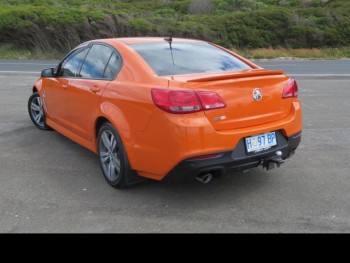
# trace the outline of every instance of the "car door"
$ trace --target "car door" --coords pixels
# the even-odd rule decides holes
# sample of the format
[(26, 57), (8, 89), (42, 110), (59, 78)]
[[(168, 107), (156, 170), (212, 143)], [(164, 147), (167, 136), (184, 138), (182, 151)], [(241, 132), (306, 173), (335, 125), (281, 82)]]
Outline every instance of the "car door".
[(94, 125), (94, 113), (103, 90), (114, 77), (119, 70), (121, 65), (121, 58), (117, 52), (112, 47), (102, 44), (93, 44), (86, 57), (79, 73), (79, 78), (72, 79), (69, 84), (69, 108), (71, 124), (71, 129), (74, 133), (83, 138), (90, 141), (92, 140)]
[(68, 88), (70, 84), (71, 79), (76, 78), (81, 66), (84, 59), (89, 49), (87, 45), (76, 50), (71, 53), (59, 64), (57, 76), (54, 78), (43, 78), (43, 94), (44, 106), (46, 110), (48, 117), (55, 122), (65, 128), (70, 129), (70, 120), (68, 103)]

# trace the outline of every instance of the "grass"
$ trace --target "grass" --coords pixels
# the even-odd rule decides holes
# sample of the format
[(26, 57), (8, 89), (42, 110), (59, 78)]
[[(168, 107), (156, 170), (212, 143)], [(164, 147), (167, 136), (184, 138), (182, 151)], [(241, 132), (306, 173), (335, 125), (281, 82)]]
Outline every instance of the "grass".
[(30, 50), (16, 47), (11, 44), (0, 44), (0, 59), (19, 59), (17, 60), (26, 59), (58, 59), (62, 58), (65, 54), (60, 54), (57, 52), (46, 52), (44, 53), (38, 50)]
[[(294, 49), (278, 48), (274, 49), (270, 48), (248, 49), (243, 50), (233, 49), (233, 51), (247, 58), (254, 59), (264, 59), (287, 58), (292, 58), (315, 59), (333, 59), (350, 58), (350, 47), (343, 48), (336, 48), (314, 49)], [(10, 44), (0, 44), (0, 59), (61, 59), (65, 54), (58, 53), (57, 51), (53, 52), (43, 52), (36, 50), (30, 50), (16, 47)]]

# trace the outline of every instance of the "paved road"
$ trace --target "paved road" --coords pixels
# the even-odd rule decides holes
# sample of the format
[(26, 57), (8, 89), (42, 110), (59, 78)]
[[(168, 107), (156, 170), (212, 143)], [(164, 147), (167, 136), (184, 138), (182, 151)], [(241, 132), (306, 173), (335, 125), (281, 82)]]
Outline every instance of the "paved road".
[[(348, 101), (350, 97), (350, 78), (339, 78), (335, 76), (297, 77), (304, 114), (304, 130), (301, 145), (295, 156), (280, 168), (267, 172), (260, 169), (252, 170), (247, 174), (231, 173), (207, 185), (191, 182), (180, 184), (170, 184), (155, 182), (149, 182), (124, 190), (116, 190), (106, 184), (100, 170), (96, 156), (90, 152), (55, 132), (43, 132), (34, 127), (28, 116), (26, 107), (32, 84), (38, 77), (30, 75), (2, 74), (0, 80), (0, 232), (236, 232), (350, 232), (350, 109)], [(325, 69), (329, 67), (326, 62), (318, 67)], [(338, 61), (341, 65), (346, 62)]]
[[(255, 63), (265, 68), (270, 69), (283, 69), (286, 73), (299, 76), (300, 75), (337, 74), (346, 75), (350, 75), (350, 60), (329, 60), (325, 61), (315, 60), (293, 60), (289, 61), (269, 60), (271, 61), (263, 60), (256, 60)], [(34, 60), (24, 60), (20, 61), (16, 60), (10, 60), (0, 59), (0, 72), (11, 72), (16, 71), (23, 72), (40, 72), (43, 68), (54, 67), (60, 62), (55, 60), (46, 61)]]
[(286, 73), (298, 76), (309, 75), (331, 74), (340, 75), (350, 75), (350, 60), (330, 60), (324, 61), (316, 60), (284, 61), (273, 60), (271, 61), (267, 61), (261, 60), (263, 61), (256, 61), (257, 64), (265, 68), (270, 69), (283, 69)]
[(0, 72), (6, 73), (11, 72), (9, 73), (16, 72), (22, 72), (37, 73), (41, 72), (42, 69), (51, 67), (55, 67), (59, 62), (60, 61), (52, 60), (43, 61), (39, 60), (16, 60), (0, 59)]

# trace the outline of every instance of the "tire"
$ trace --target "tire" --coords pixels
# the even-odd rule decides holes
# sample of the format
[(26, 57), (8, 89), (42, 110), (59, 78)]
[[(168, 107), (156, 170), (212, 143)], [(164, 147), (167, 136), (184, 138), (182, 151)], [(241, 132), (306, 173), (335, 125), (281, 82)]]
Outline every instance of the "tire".
[(30, 97), (28, 101), (28, 112), (31, 119), (34, 124), (38, 129), (43, 130), (51, 130), (51, 128), (47, 125), (46, 124), (46, 118), (45, 113), (42, 106), (42, 102), (40, 96), (38, 92), (34, 92)]
[(108, 184), (116, 188), (123, 188), (128, 186), (128, 177), (134, 173), (130, 166), (124, 146), (118, 133), (111, 123), (107, 122), (101, 126), (98, 135), (98, 153), (100, 166), (103, 174)]

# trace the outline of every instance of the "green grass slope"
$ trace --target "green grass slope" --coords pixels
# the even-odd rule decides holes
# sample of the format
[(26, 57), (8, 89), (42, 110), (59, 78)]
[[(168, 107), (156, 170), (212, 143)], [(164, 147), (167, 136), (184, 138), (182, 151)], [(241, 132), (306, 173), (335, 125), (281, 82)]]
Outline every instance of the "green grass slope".
[(116, 37), (139, 36), (170, 36), (196, 38), (204, 39), (231, 48), (246, 50), (256, 49), (267, 50), (279, 48), (284, 50), (293, 49), (316, 49), (320, 50), (332, 48), (342, 50), (350, 45), (350, 0), (344, 0), (172, 0), (42, 0), (0, 0), (0, 54), (3, 58), (7, 50), (28, 50), (37, 54), (60, 54), (66, 52), (78, 44), (90, 39)]

